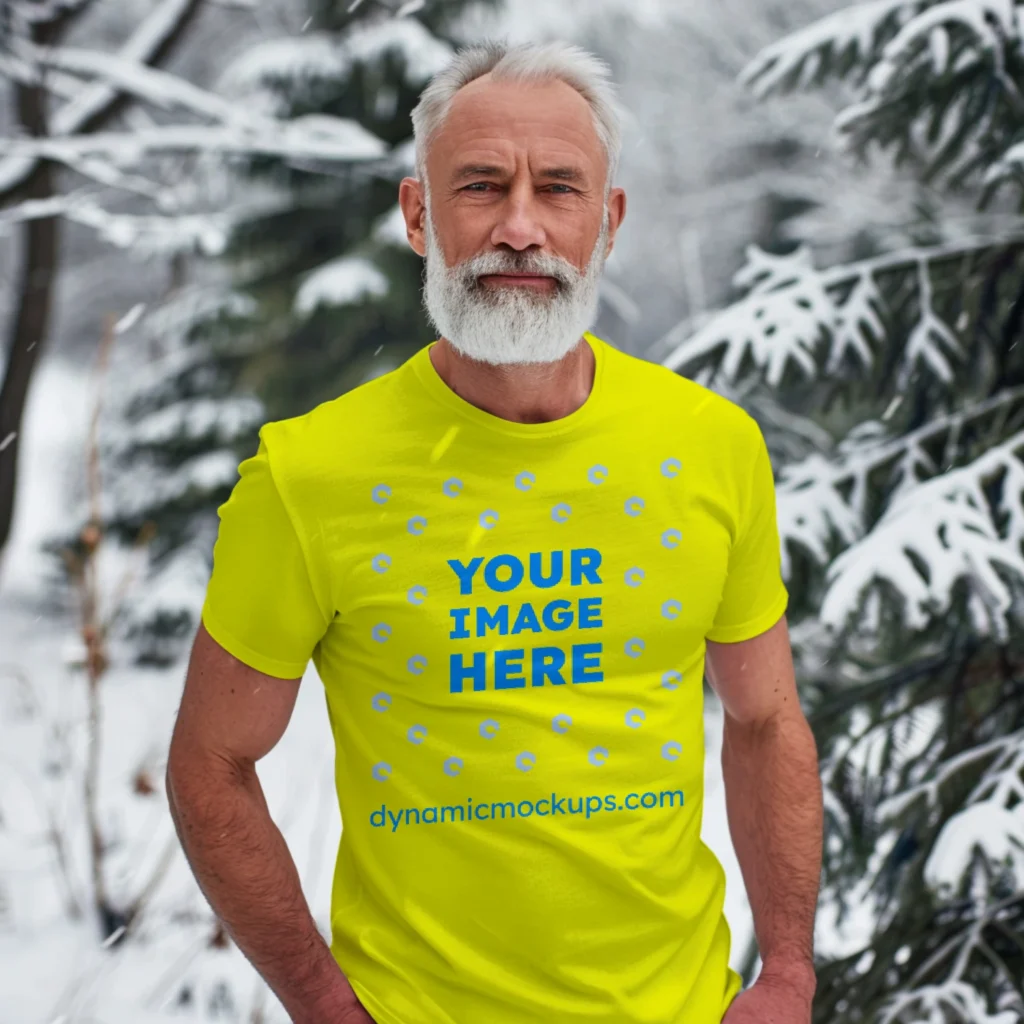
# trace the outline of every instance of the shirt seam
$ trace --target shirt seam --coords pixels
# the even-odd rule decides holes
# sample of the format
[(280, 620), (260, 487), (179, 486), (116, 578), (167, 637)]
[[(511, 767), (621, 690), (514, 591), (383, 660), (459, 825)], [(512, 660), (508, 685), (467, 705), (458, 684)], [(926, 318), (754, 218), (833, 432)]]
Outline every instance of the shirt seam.
[(230, 630), (224, 627), (218, 617), (212, 613), (207, 600), (202, 608), (200, 618), (209, 633), (217, 643), (239, 660), (258, 671), (277, 677), (278, 672), (284, 673), (278, 678), (294, 679), (303, 676), (308, 660), (302, 663), (282, 661), (257, 651), (241, 640)]
[[(748, 636), (741, 635), (758, 626), (768, 619), (768, 624), (765, 629), (775, 624), (784, 612), (788, 604), (789, 595), (783, 584), (774, 602), (770, 604), (766, 610), (740, 624), (733, 625), (717, 631), (712, 630), (706, 635), (706, 639), (716, 642), (741, 642), (759, 635), (766, 630), (759, 630)], [(711, 636), (712, 632), (716, 632), (718, 638)], [(732, 639), (737, 634), (741, 634), (738, 638)]]
[(753, 439), (754, 443), (753, 456), (750, 461), (747, 484), (744, 497), (744, 508), (741, 522), (743, 526), (742, 534), (738, 533), (734, 544), (737, 548), (746, 538), (750, 531), (752, 524), (754, 483), (757, 466), (761, 453), (759, 438), (760, 434), (760, 428), (757, 422), (747, 411), (743, 409), (744, 415), (748, 421), (748, 427), (753, 426), (754, 430)]

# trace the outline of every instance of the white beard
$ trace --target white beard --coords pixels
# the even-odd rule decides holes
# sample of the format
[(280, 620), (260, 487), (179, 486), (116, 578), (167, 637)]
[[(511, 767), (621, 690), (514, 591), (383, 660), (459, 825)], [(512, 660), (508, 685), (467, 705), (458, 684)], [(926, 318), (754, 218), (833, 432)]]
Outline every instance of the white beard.
[[(503, 365), (558, 362), (574, 349), (596, 318), (599, 304), (599, 281), (604, 263), (608, 236), (609, 210), (605, 207), (601, 231), (583, 274), (569, 261), (553, 255), (535, 252), (486, 251), (448, 269), (436, 235), (428, 201), (426, 209), (426, 242), (424, 302), (428, 314), (437, 331), (462, 355), (488, 364)], [(553, 276), (558, 284), (555, 294), (542, 293), (526, 286), (489, 288), (479, 282), (479, 276), (513, 271)]]

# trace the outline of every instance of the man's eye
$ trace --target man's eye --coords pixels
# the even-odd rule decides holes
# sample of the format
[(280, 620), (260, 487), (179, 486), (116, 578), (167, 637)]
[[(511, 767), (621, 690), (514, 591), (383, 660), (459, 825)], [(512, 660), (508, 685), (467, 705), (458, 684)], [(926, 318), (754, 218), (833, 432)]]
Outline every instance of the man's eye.
[(482, 182), (478, 182), (465, 186), (465, 190), (479, 190), (481, 191), (490, 187), (490, 183)]
[(553, 189), (565, 189), (567, 193), (571, 193), (576, 191), (569, 186), (562, 184), (555, 184), (550, 187)]

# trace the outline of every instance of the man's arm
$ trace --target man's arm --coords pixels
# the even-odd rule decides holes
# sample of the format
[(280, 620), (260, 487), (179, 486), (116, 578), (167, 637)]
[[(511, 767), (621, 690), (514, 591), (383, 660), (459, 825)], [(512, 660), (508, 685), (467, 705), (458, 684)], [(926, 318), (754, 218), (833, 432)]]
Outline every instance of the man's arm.
[(301, 889), (300, 878), (284, 838), (271, 817), (254, 765), (277, 744), (290, 719), (301, 681), (274, 678), (243, 664), (217, 644), (201, 624), (191, 654), (184, 691), (170, 746), (166, 779), (167, 793), (175, 827), (200, 888), (235, 942), (270, 986), (296, 1024), (372, 1024), (318, 930)]
[(797, 692), (787, 624), (784, 616), (769, 631), (748, 640), (734, 643), (707, 642), (707, 678), (721, 699), (725, 713), (722, 760), (729, 827), (751, 905), (764, 978), (785, 980), (812, 997), (815, 985), (813, 962), (813, 930), (821, 874), (823, 814), (821, 785), (814, 737), (801, 709)]

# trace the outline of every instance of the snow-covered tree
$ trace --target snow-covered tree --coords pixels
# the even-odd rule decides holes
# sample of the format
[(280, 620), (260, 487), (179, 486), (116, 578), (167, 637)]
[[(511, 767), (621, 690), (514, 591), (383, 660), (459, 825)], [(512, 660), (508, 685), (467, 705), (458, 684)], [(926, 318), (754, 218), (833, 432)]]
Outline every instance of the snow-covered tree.
[[(52, 162), (12, 153), (5, 138), (0, 159), (0, 235), (19, 232), (20, 254), (12, 290), (10, 326), (3, 350), (3, 376), (0, 385), (0, 440), (4, 453), (0, 460), (0, 551), (6, 544), (13, 513), (20, 427), (29, 385), (46, 341), (59, 253), (59, 218), (53, 214), (63, 185)], [(12, 128), (27, 136), (61, 135), (101, 127), (112, 119), (123, 99), (119, 91), (100, 84), (84, 87), (68, 74), (47, 82), (40, 66), (25, 53), (61, 42), (83, 16), (86, 3), (29, 4), (8, 2), (0, 6), (0, 83), (6, 77), (15, 114)], [(166, 57), (186, 32), (200, 5), (194, 0), (166, 0), (141, 21), (121, 49), (121, 57), (142, 64), (155, 63)], [(117, 170), (108, 164), (102, 170), (108, 180)], [(93, 177), (102, 165), (92, 161)]]
[[(187, 273), (165, 300), (143, 313), (133, 331), (140, 343), (122, 363), (108, 430), (108, 456), (118, 468), (107, 517), (110, 527), (129, 537), (148, 521), (156, 526), (150, 584), (127, 625), (143, 661), (174, 659), (195, 630), (217, 525), (216, 508), (228, 497), (240, 461), (253, 452), (260, 423), (301, 413), (397, 365), (432, 338), (420, 300), (422, 261), (409, 249), (397, 200), (397, 181), (413, 171), (410, 113), (428, 79), (449, 61), (456, 41), (449, 28), (467, 0), (398, 5), (371, 0), (356, 5), (349, 1), (296, 8), (291, 33), (259, 42), (226, 66), (216, 86), (217, 101), (265, 119), (353, 124), (382, 145), (377, 159), (343, 164), (315, 154), (251, 153), (228, 161), (211, 155), (174, 191), (182, 205), (205, 213), (193, 221), (215, 235), (217, 266), (186, 265)], [(151, 354), (140, 368), (139, 351)]]
[(816, 944), (820, 961), (815, 1020), (890, 1024), (1011, 1024), (1024, 1018), (1024, 344), (1024, 224), (1019, 187), (1024, 179), (1024, 5), (1009, 0), (871, 0), (837, 12), (763, 50), (741, 76), (758, 96), (840, 80), (853, 94), (835, 123), (853, 158), (893, 161), (960, 212), (966, 197), (978, 203), (978, 216), (944, 221), (942, 206), (918, 225), (919, 242), (830, 266), (817, 266), (808, 243), (784, 253), (751, 248), (735, 280), (739, 301), (674, 331), (668, 365), (738, 395), (761, 420), (779, 465), (778, 508), (797, 668), (822, 757), (827, 831)]
[(71, 221), (91, 228), (104, 240), (136, 254), (220, 253), (228, 227), (257, 206), (274, 205), (275, 196), (249, 194), (216, 210), (197, 203), (190, 161), (211, 162), (210, 154), (317, 162), (332, 170), (361, 161), (380, 159), (387, 151), (385, 143), (353, 120), (321, 113), (287, 117), (206, 90), (176, 74), (150, 66), (163, 60), (185, 33), (200, 5), (196, 0), (163, 0), (150, 6), (117, 50), (73, 45), (71, 35), (83, 35), (95, 5), (76, 0), (49, 3), (14, 0), (0, 5), (0, 83), (10, 87), (17, 117), (0, 141), (0, 240), (21, 234), (0, 394), (0, 551), (7, 540), (14, 502), (20, 423), (31, 379), (45, 343), (58, 266), (60, 221)]
[(413, 170), (410, 114), (429, 78), (447, 64), (454, 51), (453, 23), (470, 0), (396, 5), (374, 0), (353, 4), (310, 0), (301, 35), (265, 41), (225, 69), (219, 85), (223, 93), (279, 115), (328, 114), (353, 120), (390, 146), (388, 159), (337, 173), (316, 160), (284, 167), (279, 161), (250, 162), (237, 188), (256, 182), (280, 190), (288, 206), (238, 225), (226, 254), (238, 287), (257, 302), (255, 320), (274, 340), (253, 376), (273, 417), (305, 410), (401, 363), (432, 336), (420, 303), (422, 263), (408, 246), (397, 198), (397, 182)]
[[(140, 257), (172, 261), (170, 294), (133, 315), (116, 353), (104, 430), (105, 456), (115, 471), (104, 499), (104, 524), (126, 541), (155, 526), (150, 550), (157, 570), (128, 625), (145, 660), (171, 659), (194, 628), (216, 523), (215, 510), (230, 492), (238, 462), (252, 451), (259, 423), (302, 410), (396, 364), (426, 339), (419, 299), (420, 263), (406, 246), (394, 197), (397, 178), (410, 169), (409, 112), (426, 80), (451, 54), (450, 44), (436, 35), (465, 4), (465, 0), (437, 0), (430, 4), (314, 4), (286, 38), (264, 40), (231, 62), (212, 91), (144, 64), (183, 0), (166, 0), (175, 9), (158, 11), (119, 54), (66, 45), (44, 46), (28, 31), (5, 38), (0, 69), (18, 84), (65, 91), (82, 81), (96, 94), (130, 102), (132, 115), (120, 131), (97, 131), (82, 117), (55, 118), (53, 126), (4, 140), (7, 176), (62, 164), (78, 181), (39, 197), (14, 195), (0, 226), (55, 226), (59, 217), (89, 226), (103, 239)], [(11, 419), (0, 459), (13, 496), (16, 419)], [(37, 346), (12, 343), (9, 375), (27, 387), (28, 371), (18, 372)], [(25, 308), (38, 320), (50, 299), (36, 290)], [(82, 524), (74, 522), (52, 547), (73, 545)], [(23, 324), (15, 329), (15, 341), (27, 337)]]

